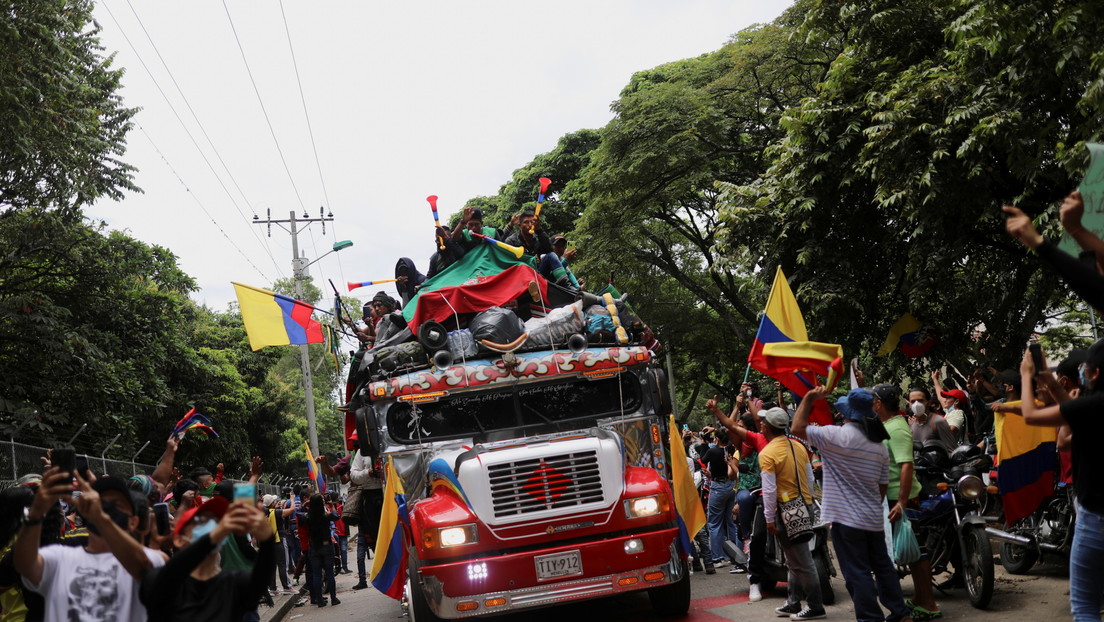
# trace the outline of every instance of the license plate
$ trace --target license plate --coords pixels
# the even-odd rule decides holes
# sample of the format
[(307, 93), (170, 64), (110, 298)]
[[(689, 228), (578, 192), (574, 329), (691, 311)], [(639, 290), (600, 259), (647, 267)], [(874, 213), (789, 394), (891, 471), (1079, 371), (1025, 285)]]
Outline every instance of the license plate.
[(555, 554), (536, 557), (535, 561), (538, 580), (543, 580), (561, 577), (579, 575), (583, 574), (580, 552), (576, 550)]

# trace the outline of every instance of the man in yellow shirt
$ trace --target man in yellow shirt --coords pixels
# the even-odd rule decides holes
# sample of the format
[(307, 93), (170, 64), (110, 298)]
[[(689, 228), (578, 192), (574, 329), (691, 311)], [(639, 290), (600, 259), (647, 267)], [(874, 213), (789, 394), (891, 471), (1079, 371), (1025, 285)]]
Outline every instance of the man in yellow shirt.
[[(769, 442), (759, 455), (762, 483), (762, 498), (767, 530), (778, 537), (784, 551), (788, 568), (788, 601), (775, 611), (780, 615), (789, 615), (792, 620), (812, 620), (826, 617), (817, 573), (808, 542), (794, 543), (786, 539), (784, 526), (779, 524), (778, 503), (791, 501), (802, 495), (806, 504), (812, 504), (813, 474), (808, 452), (801, 443), (788, 437), (786, 431), (789, 425), (789, 417), (785, 410), (776, 407), (758, 413), (759, 429)], [(808, 603), (803, 609), (801, 601)]]

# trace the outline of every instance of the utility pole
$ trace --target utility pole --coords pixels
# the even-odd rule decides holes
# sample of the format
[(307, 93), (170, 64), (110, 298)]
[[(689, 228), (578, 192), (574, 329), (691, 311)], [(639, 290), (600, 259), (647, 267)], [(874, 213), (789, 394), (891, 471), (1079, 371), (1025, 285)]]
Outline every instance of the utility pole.
[[(255, 215), (253, 224), (264, 224), (268, 226), (268, 234), (271, 238), (271, 225), (276, 224), (282, 228), (284, 223), (290, 225), (285, 229), (291, 236), (293, 256), (292, 260), (294, 293), (296, 299), (301, 300), (303, 296), (302, 282), (306, 277), (306, 267), (311, 263), (299, 254), (297, 237), (300, 223), (305, 223), (306, 227), (315, 222), (321, 222), (325, 234), (325, 223), (333, 220), (332, 213), (325, 215), (320, 207), (319, 217), (313, 219), (305, 211), (302, 218), (297, 218), (293, 209), (290, 213), (288, 220), (273, 220), (269, 209), (266, 220), (261, 220)], [(313, 394), (312, 372), (309, 357), (309, 348), (307, 344), (300, 344), (299, 348), (305, 395), (305, 404), (309, 434), (309, 444), (314, 455), (318, 455), (319, 450)]]

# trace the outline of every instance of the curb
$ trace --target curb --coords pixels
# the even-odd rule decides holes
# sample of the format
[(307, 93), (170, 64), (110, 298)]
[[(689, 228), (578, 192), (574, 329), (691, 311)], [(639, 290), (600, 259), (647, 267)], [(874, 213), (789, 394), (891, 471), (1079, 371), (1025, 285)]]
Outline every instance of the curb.
[(273, 598), (274, 606), (270, 607), (263, 607), (258, 608), (258, 612), (261, 622), (278, 622), (284, 618), (293, 607), (295, 602), (301, 595), (282, 595)]

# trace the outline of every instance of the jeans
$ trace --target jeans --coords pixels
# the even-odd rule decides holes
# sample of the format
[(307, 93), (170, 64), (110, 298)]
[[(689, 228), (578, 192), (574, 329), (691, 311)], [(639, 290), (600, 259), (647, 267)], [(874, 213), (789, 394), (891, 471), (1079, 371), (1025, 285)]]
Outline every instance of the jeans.
[(713, 567), (713, 559), (707, 526), (703, 526), (694, 537), (694, 542), (696, 543), (698, 551), (698, 561), (706, 567)]
[(1081, 504), (1076, 503), (1076, 524), (1070, 557), (1070, 598), (1071, 612), (1074, 622), (1099, 621), (1104, 587), (1104, 570), (1101, 563), (1104, 558), (1104, 515), (1085, 509)]
[(348, 571), (348, 535), (343, 536), (336, 536), (338, 551), (338, 555), (340, 559), (340, 568), (343, 570)]
[(736, 492), (735, 502), (739, 507), (738, 515), (739, 515), (738, 534), (741, 541), (745, 541), (751, 537), (753, 523), (757, 501), (755, 496), (745, 489), (741, 489)]
[(784, 551), (788, 572), (787, 576), (788, 592), (787, 604), (793, 604), (805, 601), (810, 609), (816, 610), (824, 609), (818, 574), (812, 556), (810, 546), (813, 542), (791, 543), (784, 535), (780, 535), (779, 540)]
[(731, 514), (735, 503), (735, 494), (732, 487), (732, 482), (728, 480), (719, 481), (715, 480), (710, 483), (707, 518), (710, 536), (711, 550), (714, 563), (728, 558), (722, 546), (725, 540), (737, 540), (736, 526)]
[(357, 549), (356, 553), (357, 567), (359, 583), (367, 583), (366, 565), (365, 565), (368, 546), (364, 533), (358, 529), (358, 533), (356, 537), (356, 545)]
[[(320, 600), (323, 596), (323, 590), (328, 591), (332, 599), (336, 597), (336, 589), (333, 570), (334, 548), (332, 544), (328, 542), (320, 545), (313, 544), (309, 550), (311, 573), (311, 593)], [(323, 586), (323, 577), (325, 581)]]
[[(834, 523), (831, 528), (831, 537), (846, 587), (854, 605), (855, 617), (858, 622), (880, 622), (884, 620), (895, 621), (911, 615), (910, 609), (905, 605), (899, 579), (894, 566), (888, 555), (883, 531), (869, 531)], [(890, 612), (889, 616), (884, 615), (878, 604), (879, 600)]]

